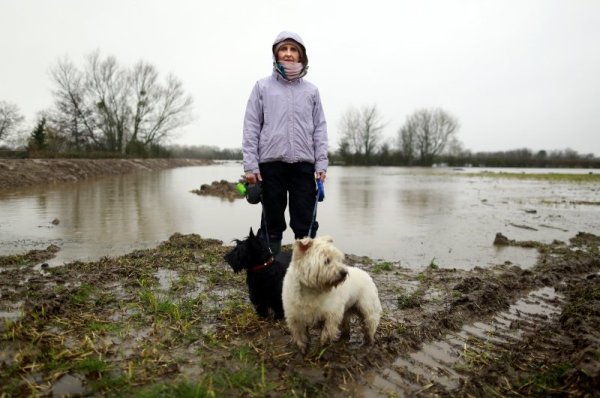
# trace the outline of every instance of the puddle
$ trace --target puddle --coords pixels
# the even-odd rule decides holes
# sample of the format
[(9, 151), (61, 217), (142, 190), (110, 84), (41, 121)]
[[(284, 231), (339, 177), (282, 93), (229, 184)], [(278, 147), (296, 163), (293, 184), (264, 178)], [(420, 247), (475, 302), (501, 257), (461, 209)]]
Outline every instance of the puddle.
[(174, 282), (179, 279), (179, 275), (177, 271), (168, 269), (159, 269), (154, 275), (157, 279), (159, 283), (159, 288), (164, 291), (169, 291)]
[(534, 291), (518, 300), (505, 311), (498, 313), (488, 322), (477, 322), (464, 326), (459, 332), (447, 334), (443, 339), (424, 344), (420, 350), (398, 358), (389, 366), (378, 372), (366, 376), (366, 384), (357, 390), (358, 396), (373, 397), (387, 397), (391, 396), (408, 397), (415, 396), (437, 383), (449, 391), (457, 388), (461, 381), (460, 366), (467, 361), (471, 352), (481, 352), (483, 346), (487, 351), (496, 345), (504, 347), (519, 341), (520, 337), (526, 333), (534, 333), (541, 323), (549, 321), (560, 314), (562, 297), (552, 287), (545, 287)]
[(75, 396), (79, 396), (83, 395), (86, 391), (80, 378), (69, 374), (67, 374), (58, 379), (57, 381), (52, 387), (51, 392), (51, 396), (56, 397)]
[(187, 298), (195, 298), (199, 295), (205, 292), (206, 292), (206, 285), (207, 285), (206, 281), (201, 281), (196, 283), (195, 287), (189, 292), (185, 294), (186, 299)]
[(19, 319), (23, 316), (23, 312), (20, 310), (17, 310), (13, 311), (0, 311), (0, 319), (3, 319), (11, 321), (15, 321)]
[[(0, 310), (0, 320), (5, 320), (14, 322), (22, 318), (24, 314), (22, 308), (23, 304), (22, 300), (9, 305), (7, 308)], [(0, 331), (3, 327), (2, 324), (4, 322), (0, 322)]]

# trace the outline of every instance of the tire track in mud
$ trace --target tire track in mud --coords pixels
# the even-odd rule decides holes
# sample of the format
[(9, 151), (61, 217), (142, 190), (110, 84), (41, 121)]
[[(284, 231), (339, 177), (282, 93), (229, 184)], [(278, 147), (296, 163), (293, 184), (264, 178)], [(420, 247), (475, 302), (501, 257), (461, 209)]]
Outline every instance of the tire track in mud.
[(400, 397), (427, 396), (434, 393), (451, 393), (469, 381), (469, 372), (480, 360), (491, 361), (498, 359), (496, 353), (514, 349), (525, 336), (535, 335), (541, 328), (558, 321), (565, 298), (552, 287), (544, 287), (530, 292), (519, 299), (506, 310), (497, 313), (487, 322), (480, 321), (464, 325), (459, 332), (449, 332), (441, 339), (424, 344), (419, 351), (414, 351), (398, 357), (390, 364), (368, 374), (363, 379), (366, 384), (355, 389), (356, 396), (369, 397)]

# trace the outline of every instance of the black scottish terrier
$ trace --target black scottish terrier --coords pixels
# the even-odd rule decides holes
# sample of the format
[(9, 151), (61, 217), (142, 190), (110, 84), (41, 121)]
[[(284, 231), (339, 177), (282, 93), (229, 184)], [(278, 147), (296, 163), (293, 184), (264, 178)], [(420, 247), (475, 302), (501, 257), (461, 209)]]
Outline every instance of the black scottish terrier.
[(249, 291), (250, 299), (258, 315), (264, 318), (269, 317), (269, 309), (271, 309), (275, 319), (282, 319), (284, 315), (282, 300), (282, 289), (283, 279), (291, 259), (291, 253), (281, 253), (275, 257), (271, 253), (266, 243), (253, 233), (252, 227), (246, 240), (235, 240), (236, 246), (223, 257), (236, 273), (246, 269), (246, 279)]

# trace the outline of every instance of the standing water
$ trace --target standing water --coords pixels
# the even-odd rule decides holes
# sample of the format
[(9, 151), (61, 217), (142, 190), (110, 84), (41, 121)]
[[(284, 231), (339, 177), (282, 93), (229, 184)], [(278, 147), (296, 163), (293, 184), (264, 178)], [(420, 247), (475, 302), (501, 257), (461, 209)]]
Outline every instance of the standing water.
[[(331, 167), (325, 185), (325, 200), (318, 204), (319, 235), (332, 235), (335, 243), (343, 252), (397, 262), (406, 267), (417, 268), (434, 263), (442, 267), (470, 268), (510, 262), (523, 267), (531, 267), (537, 256), (536, 250), (511, 247), (498, 248), (493, 245), (495, 234), (499, 231), (511, 239), (541, 241), (566, 240), (581, 231), (600, 234), (600, 208), (597, 204), (599, 189), (595, 184), (507, 179), (460, 175), (474, 170), (362, 167)], [(251, 205), (244, 200), (229, 201), (221, 198), (195, 195), (190, 191), (216, 180), (238, 181), (242, 173), (241, 164), (229, 162), (217, 165), (189, 167), (95, 179), (77, 183), (27, 188), (0, 193), (0, 254), (4, 255), (44, 248), (52, 242), (61, 248), (50, 264), (55, 265), (74, 260), (89, 260), (122, 254), (138, 249), (154, 246), (176, 232), (186, 234), (195, 233), (231, 244), (233, 239), (246, 237), (250, 227), (259, 228), (261, 205)], [(289, 229), (284, 235), (284, 244), (291, 242), (293, 236)]]

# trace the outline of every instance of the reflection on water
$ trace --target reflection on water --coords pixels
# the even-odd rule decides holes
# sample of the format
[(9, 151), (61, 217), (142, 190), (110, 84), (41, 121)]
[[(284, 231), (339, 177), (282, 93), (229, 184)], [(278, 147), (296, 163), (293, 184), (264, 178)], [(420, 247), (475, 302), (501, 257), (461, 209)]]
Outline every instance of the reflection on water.
[[(512, 239), (550, 242), (555, 239), (566, 240), (580, 231), (599, 233), (599, 206), (573, 205), (571, 201), (597, 201), (598, 189), (591, 184), (552, 183), (457, 176), (461, 171), (442, 169), (331, 167), (325, 187), (326, 199), (318, 205), (320, 233), (333, 236), (336, 244), (343, 252), (400, 262), (407, 267), (424, 267), (433, 261), (440, 266), (465, 268), (508, 262), (529, 267), (536, 259), (536, 251), (516, 248), (495, 248), (492, 244), (497, 231)], [(79, 259), (92, 259), (107, 255), (115, 255), (155, 245), (175, 232), (200, 234), (204, 237), (220, 239), (227, 243), (247, 235), (250, 226), (258, 227), (261, 208), (241, 200), (232, 202), (211, 197), (201, 197), (189, 192), (202, 184), (223, 179), (235, 182), (241, 175), (241, 164), (227, 163), (222, 165), (191, 167), (97, 179), (80, 183), (25, 189), (0, 194), (0, 253), (7, 254), (20, 252), (54, 243), (62, 248), (53, 264)], [(287, 230), (283, 238), (289, 243), (293, 235)], [(528, 225), (536, 230), (521, 229), (514, 225)], [(58, 226), (50, 222), (59, 219)]]

